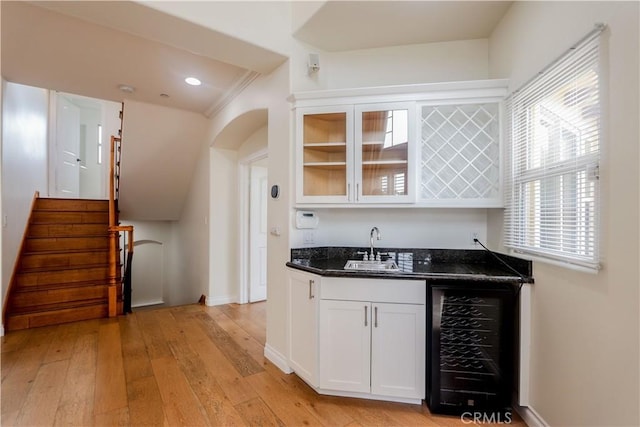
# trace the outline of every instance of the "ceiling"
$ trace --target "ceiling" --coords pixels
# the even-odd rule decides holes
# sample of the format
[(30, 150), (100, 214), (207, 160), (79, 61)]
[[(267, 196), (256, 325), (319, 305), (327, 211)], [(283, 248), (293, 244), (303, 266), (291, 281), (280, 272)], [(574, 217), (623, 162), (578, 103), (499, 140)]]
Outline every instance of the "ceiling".
[(326, 51), (343, 51), (438, 42), (488, 38), (495, 27), (511, 5), (513, 1), (328, 1), (293, 35), (298, 39)]
[[(133, 1), (12, 1), (2, 0), (1, 30), (2, 76), (9, 81), (118, 102), (128, 99), (186, 110), (212, 116), (261, 73), (268, 73), (286, 61), (286, 56), (161, 11)], [(293, 36), (323, 51), (343, 51), (411, 44), (482, 38), (489, 36), (512, 2), (490, 1), (330, 1), (324, 3)], [(204, 83), (201, 87), (190, 87), (183, 82), (186, 76), (196, 76)], [(201, 7), (211, 13), (211, 2), (190, 2), (190, 9)], [(132, 94), (120, 92), (119, 85), (127, 85), (136, 88)], [(218, 2), (219, 7), (224, 8), (225, 2)]]
[[(261, 72), (269, 72), (287, 59), (283, 56), (157, 11), (133, 2), (40, 2), (2, 1), (1, 49), (2, 57), (2, 76), (8, 81), (118, 102), (128, 99), (201, 113), (210, 117)], [(204, 83), (198, 87), (188, 86), (183, 79), (189, 76), (196, 76)], [(123, 93), (119, 88), (120, 84), (135, 88), (134, 93)]]

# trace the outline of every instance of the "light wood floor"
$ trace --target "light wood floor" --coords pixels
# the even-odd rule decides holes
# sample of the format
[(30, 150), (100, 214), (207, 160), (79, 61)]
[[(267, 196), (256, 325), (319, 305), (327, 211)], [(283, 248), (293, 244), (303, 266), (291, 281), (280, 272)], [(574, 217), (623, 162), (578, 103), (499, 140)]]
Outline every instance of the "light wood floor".
[[(447, 426), (466, 425), (459, 418), (431, 415), (425, 406), (323, 396), (317, 394), (295, 375), (286, 375), (264, 358), (266, 303), (253, 304), (210, 307), (194, 305), (140, 311), (114, 319), (94, 320), (8, 333), (2, 340), (1, 426), (48, 426), (132, 425), (139, 426), (253, 425), (258, 426), (381, 426)], [(515, 425), (525, 426), (519, 418)]]

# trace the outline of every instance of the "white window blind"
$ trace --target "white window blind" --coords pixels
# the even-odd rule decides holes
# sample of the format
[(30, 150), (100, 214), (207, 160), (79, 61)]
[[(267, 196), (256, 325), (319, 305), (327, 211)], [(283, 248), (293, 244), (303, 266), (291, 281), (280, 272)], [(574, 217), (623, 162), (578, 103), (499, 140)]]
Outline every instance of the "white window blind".
[(596, 30), (520, 89), (512, 94), (507, 101), (508, 136), (505, 189), (505, 245), (515, 251), (594, 269), (599, 268), (599, 188), (598, 181), (601, 138), (601, 123), (599, 46), (601, 30)]

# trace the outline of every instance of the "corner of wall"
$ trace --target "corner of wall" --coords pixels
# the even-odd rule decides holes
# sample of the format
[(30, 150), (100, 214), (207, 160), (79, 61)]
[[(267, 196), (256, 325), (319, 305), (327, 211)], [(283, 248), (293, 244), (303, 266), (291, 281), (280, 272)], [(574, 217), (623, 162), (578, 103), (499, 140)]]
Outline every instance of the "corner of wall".
[(269, 345), (270, 344), (266, 342), (264, 350), (264, 356), (275, 365), (282, 371), (287, 374), (293, 373), (293, 370), (289, 367), (287, 359), (284, 355), (279, 352)]

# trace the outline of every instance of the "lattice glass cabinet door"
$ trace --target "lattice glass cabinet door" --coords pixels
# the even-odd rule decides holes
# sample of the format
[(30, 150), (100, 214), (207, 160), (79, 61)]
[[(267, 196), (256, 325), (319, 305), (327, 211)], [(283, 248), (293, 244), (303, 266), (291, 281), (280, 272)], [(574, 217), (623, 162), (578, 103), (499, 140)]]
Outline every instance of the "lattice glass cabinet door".
[(419, 201), (440, 203), (457, 202), (461, 205), (472, 205), (498, 206), (502, 204), (500, 188), (500, 131), (499, 120), (500, 104), (496, 102), (489, 103), (442, 105), (421, 105), (420, 168), (421, 172), (419, 194)]

